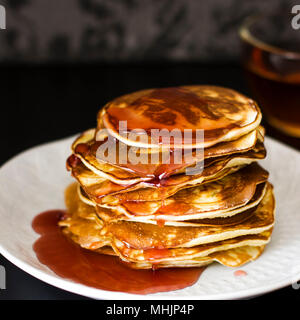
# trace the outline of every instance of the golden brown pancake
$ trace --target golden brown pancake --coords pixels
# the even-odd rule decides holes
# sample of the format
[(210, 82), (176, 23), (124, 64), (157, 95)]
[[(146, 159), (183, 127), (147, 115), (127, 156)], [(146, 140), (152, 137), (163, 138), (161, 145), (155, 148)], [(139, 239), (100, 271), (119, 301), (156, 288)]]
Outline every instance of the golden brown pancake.
[[(218, 262), (225, 266), (234, 267), (238, 267), (256, 259), (261, 255), (266, 245), (270, 240), (267, 236), (267, 232), (260, 235), (248, 236), (237, 240), (236, 243), (229, 245), (226, 241), (222, 241), (211, 251), (213, 252), (206, 256), (201, 256), (203, 250), (200, 245), (193, 250), (194, 258), (192, 258), (190, 254), (182, 255), (176, 259), (172, 258), (168, 258), (163, 259), (160, 257), (159, 259), (149, 258), (149, 254), (146, 255), (147, 259), (144, 259), (144, 255), (139, 255), (137, 259), (124, 256), (116, 249), (110, 247), (109, 243), (97, 249), (92, 250), (101, 254), (117, 256), (124, 262), (126, 262), (128, 267), (138, 269), (153, 269), (187, 267), (198, 267), (205, 266), (214, 262)], [(76, 235), (69, 233), (67, 229), (63, 229), (64, 233), (75, 242), (82, 245), (85, 249), (84, 243), (81, 243)], [(168, 249), (174, 251), (171, 253), (175, 256), (178, 249)], [(197, 251), (198, 247), (200, 255), (198, 258), (197, 256)], [(182, 250), (190, 250), (185, 248)]]
[[(131, 267), (137, 269), (150, 269), (154, 267), (156, 269), (162, 268), (183, 267), (200, 267), (205, 266), (213, 262), (217, 262), (225, 266), (232, 267), (239, 267), (249, 262), (257, 259), (262, 253), (266, 245), (258, 246), (252, 246), (243, 246), (213, 253), (205, 257), (196, 258), (188, 260), (171, 260), (163, 263), (143, 262), (132, 263), (128, 264)], [(102, 248), (98, 250), (101, 252)]]
[[(70, 217), (59, 224), (68, 228), (69, 232), (83, 238), (85, 243), (92, 237), (93, 241), (88, 244), (89, 249), (96, 249), (103, 246), (103, 243), (112, 242), (118, 242), (123, 243), (127, 248), (147, 250), (152, 248), (161, 249), (184, 247), (191, 247), (200, 245), (229, 239), (242, 236), (261, 233), (273, 227), (274, 219), (274, 199), (271, 185), (269, 183), (266, 193), (263, 199), (255, 209), (248, 219), (236, 225), (206, 225), (198, 227), (177, 227), (167, 226), (161, 227), (156, 225), (141, 223), (122, 221), (111, 223), (103, 223), (100, 218), (101, 223), (99, 224), (90, 219), (84, 218), (84, 215), (88, 216), (93, 213), (96, 215), (95, 209), (80, 201), (75, 187), (70, 187), (67, 196), (72, 198), (78, 205), (68, 210)], [(91, 233), (87, 232), (88, 227), (93, 229)]]
[(114, 210), (109, 210), (109, 209), (96, 206), (95, 208), (98, 216), (104, 221), (108, 223), (115, 223), (119, 221), (126, 221), (142, 223), (147, 223), (154, 224), (160, 226), (190, 227), (209, 226), (218, 226), (222, 225), (225, 226), (236, 225), (250, 218), (254, 213), (256, 206), (249, 207), (245, 206), (238, 210), (234, 210), (234, 214), (224, 217), (208, 218), (204, 218), (185, 220), (172, 220), (146, 219), (139, 219), (139, 217), (128, 218), (123, 216)]
[(146, 261), (154, 263), (166, 263), (172, 261), (183, 261), (206, 257), (217, 252), (236, 248), (246, 246), (261, 246), (266, 244), (270, 241), (272, 230), (269, 230), (262, 233), (253, 235), (247, 235), (225, 240), (207, 244), (205, 244), (189, 248), (161, 249), (153, 249), (141, 250), (129, 248), (117, 241), (113, 246), (113, 249), (122, 260), (130, 262), (137, 262)]
[(207, 218), (204, 217), (208, 215), (196, 215), (198, 214), (191, 215), (173, 216), (169, 213), (165, 215), (143, 216), (137, 216), (125, 214), (117, 209), (110, 209), (109, 205), (100, 207), (87, 198), (83, 193), (79, 186), (78, 190), (79, 199), (90, 206), (94, 206), (99, 217), (102, 220), (109, 223), (116, 222), (121, 220), (154, 224), (162, 226), (192, 226), (196, 227), (205, 225), (209, 226), (222, 224), (225, 225), (230, 225), (237, 224), (249, 218), (253, 213), (255, 207), (257, 206), (264, 196), (267, 187), (267, 183), (263, 184), (259, 185), (252, 199), (245, 205), (234, 209), (222, 212), (223, 211), (215, 211), (213, 216)]
[(110, 209), (110, 206), (103, 206), (98, 210), (98, 205), (88, 199), (80, 187), (77, 188), (80, 200), (90, 206), (94, 206), (99, 217), (106, 222), (116, 222), (122, 220), (155, 224), (162, 226), (187, 227), (185, 226), (196, 227), (206, 225), (215, 225), (215, 223), (220, 224), (220, 222), (229, 225), (236, 224), (247, 219), (253, 210), (249, 210), (257, 206), (264, 196), (266, 190), (267, 184), (263, 184), (259, 185), (252, 199), (245, 205), (241, 207), (223, 212), (219, 212), (209, 218), (205, 218), (205, 216), (200, 216), (200, 218), (196, 215), (192, 216), (188, 215), (178, 216), (172, 216), (171, 214), (165, 215), (143, 216), (136, 216), (125, 213), (116, 209)]
[(274, 220), (273, 212), (274, 210), (274, 199), (272, 193), (272, 188), (269, 186), (263, 199), (256, 208), (254, 214), (247, 220), (237, 225), (223, 226), (224, 225), (216, 226), (184, 227), (178, 227), (166, 226), (162, 227), (150, 224), (122, 221), (106, 224), (101, 231), (102, 235), (115, 238), (133, 248), (143, 249), (154, 248), (164, 248), (187, 247), (228, 239), (249, 234), (257, 234), (269, 229), (273, 226)]
[[(100, 206), (111, 210), (96, 209), (100, 217), (107, 222), (113, 222), (121, 220), (178, 226), (199, 226), (198, 218), (203, 223), (204, 219), (231, 217), (256, 206), (264, 196), (266, 188), (266, 180), (269, 174), (257, 164), (253, 164), (242, 169), (217, 181), (182, 190), (178, 192), (174, 195), (162, 201), (147, 201), (143, 202), (129, 201), (121, 203), (118, 205), (103, 204)], [(96, 206), (96, 204), (90, 200), (80, 186), (78, 189), (80, 199), (89, 205)]]
[[(94, 140), (95, 133), (95, 129), (91, 129), (86, 131), (76, 139), (72, 145), (72, 150), (75, 155), (83, 162), (85, 166), (96, 174), (103, 178), (108, 179), (115, 183), (128, 185), (143, 181), (150, 180), (153, 178), (151, 177), (140, 177), (138, 174), (128, 170), (125, 170), (119, 166), (110, 164), (100, 160), (102, 159), (97, 158), (96, 151), (97, 147), (101, 145)], [(118, 141), (117, 143), (117, 150), (119, 150)]]
[[(234, 140), (248, 133), (257, 128), (261, 120), (261, 113), (258, 107), (254, 101), (239, 93), (233, 90), (221, 87), (200, 85), (198, 86), (186, 86), (144, 90), (125, 95), (115, 99), (108, 103), (98, 115), (98, 131), (103, 126), (109, 130), (111, 135), (128, 145), (140, 147), (182, 147), (182, 143), (178, 144), (174, 141), (158, 141), (154, 143), (150, 138), (150, 131), (154, 129), (162, 130), (163, 129), (171, 130), (176, 129), (183, 133), (184, 129), (190, 129), (194, 134), (192, 138), (184, 144), (184, 148), (206, 148), (221, 142)], [(147, 137), (147, 143), (134, 140), (119, 133), (119, 129), (120, 121), (127, 121), (127, 133), (133, 130), (142, 129), (136, 132), (141, 136), (144, 132)], [(195, 141), (195, 133), (198, 128), (204, 130), (204, 142)]]
[[(117, 255), (123, 260), (130, 263), (130, 267), (143, 268), (151, 268), (154, 263), (156, 267), (200, 266), (203, 263), (210, 263), (214, 261), (218, 261), (226, 265), (237, 266), (255, 258), (260, 254), (252, 255), (253, 252), (261, 252), (265, 244), (270, 240), (271, 232), (271, 227), (260, 233), (251, 233), (213, 242), (196, 245), (191, 248), (185, 247), (179, 247), (167, 249), (164, 247), (155, 248), (151, 247), (141, 249), (132, 247), (129, 243), (102, 233), (106, 226), (101, 222), (97, 223), (96, 219), (91, 219), (92, 212), (95, 212), (92, 207), (81, 202), (76, 193), (76, 185), (72, 184), (66, 191), (66, 202), (68, 206), (69, 218), (60, 222), (64, 232), (76, 242), (85, 248), (98, 251), (107, 254), (113, 254)], [(269, 210), (273, 210), (268, 205), (268, 198), (260, 209), (260, 211)], [(107, 248), (109, 246), (113, 247), (113, 252)], [(262, 249), (252, 249), (253, 246)], [(143, 228), (145, 224), (139, 224)], [(156, 237), (156, 233), (154, 229), (154, 237)], [(248, 222), (248, 227), (252, 224)], [(269, 192), (271, 191), (271, 187), (269, 187)]]
[(153, 201), (165, 199), (181, 189), (191, 187), (204, 182), (208, 182), (216, 180), (236, 171), (242, 167), (265, 157), (266, 153), (262, 142), (258, 142), (253, 150), (243, 153), (237, 153), (232, 155), (216, 158), (219, 160), (209, 159), (204, 163), (204, 168), (201, 174), (195, 175), (178, 174), (158, 181), (144, 181), (131, 185), (122, 185), (114, 183), (107, 179), (99, 177), (97, 174), (86, 168), (78, 157), (78, 161), (71, 162), (72, 155), (67, 162), (69, 167), (72, 171), (72, 175), (77, 179), (90, 199), (98, 203), (106, 203), (115, 204), (121, 201)]
[[(233, 212), (232, 211), (239, 208), (244, 207), (251, 201), (255, 206), (264, 194), (265, 184), (268, 177), (268, 172), (261, 168), (258, 164), (254, 163), (236, 172), (216, 181), (181, 190), (176, 193), (172, 196), (162, 201), (131, 201), (123, 202), (115, 206), (108, 204), (102, 206), (109, 208), (118, 213), (113, 215), (117, 219), (122, 219), (121, 215), (125, 216), (125, 219), (130, 220), (135, 217), (146, 217), (141, 222), (149, 219), (160, 220), (174, 220), (172, 221), (222, 217), (230, 216), (236, 213), (240, 212), (240, 210)], [(81, 193), (80, 195), (82, 200), (89, 204), (85, 199), (85, 195)], [(261, 184), (259, 188), (256, 187)]]
[[(98, 113), (97, 128), (86, 131), (72, 143), (72, 154), (67, 161), (67, 167), (77, 181), (66, 189), (67, 217), (59, 222), (64, 234), (82, 247), (99, 253), (117, 256), (130, 267), (137, 269), (204, 266), (215, 261), (227, 266), (239, 266), (258, 257), (270, 240), (274, 224), (275, 203), (272, 185), (267, 181), (269, 173), (258, 165), (257, 161), (265, 158), (264, 129), (260, 125), (261, 113), (255, 102), (234, 90), (212, 86), (197, 85), (144, 90), (125, 95), (111, 101)], [(165, 139), (160, 135), (165, 131), (171, 132), (171, 138)], [(144, 161), (132, 163), (129, 158), (134, 150), (134, 159)], [(116, 153), (111, 154), (107, 143), (111, 143)], [(152, 140), (153, 129), (159, 134)], [(182, 162), (177, 163), (178, 155), (182, 157)]]
[[(119, 163), (119, 151), (121, 142), (115, 140), (116, 156), (116, 163), (111, 164), (101, 159), (97, 154), (98, 147), (105, 142), (106, 135), (103, 141), (99, 142), (94, 140), (95, 130), (91, 129), (85, 132), (76, 139), (72, 145), (72, 150), (75, 155), (80, 158), (84, 165), (96, 174), (113, 182), (119, 184), (133, 184), (142, 181), (146, 181), (159, 176), (165, 178), (176, 173), (182, 173), (186, 167), (195, 165), (196, 161), (230, 155), (229, 154), (246, 152), (255, 147), (257, 140), (263, 142), (264, 130), (261, 126), (259, 128), (251, 132), (236, 140), (227, 142), (220, 143), (215, 146), (205, 149), (202, 155), (198, 158), (195, 149), (190, 153), (182, 157), (182, 164), (176, 164), (174, 160), (174, 153), (170, 152), (170, 164), (162, 163), (162, 159), (166, 159), (160, 150), (155, 158), (159, 161), (153, 163), (153, 153), (152, 149), (140, 148), (140, 153), (147, 153), (147, 163), (132, 164), (131, 162), (125, 164)], [(125, 149), (128, 153), (128, 148)]]

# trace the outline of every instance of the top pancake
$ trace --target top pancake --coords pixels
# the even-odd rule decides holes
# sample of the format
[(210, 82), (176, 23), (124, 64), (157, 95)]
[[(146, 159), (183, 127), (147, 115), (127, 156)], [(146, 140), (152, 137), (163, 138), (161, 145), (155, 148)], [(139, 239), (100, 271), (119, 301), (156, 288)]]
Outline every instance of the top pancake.
[[(221, 87), (200, 85), (202, 86), (186, 86), (144, 90), (125, 95), (115, 99), (108, 103), (98, 115), (98, 123), (97, 128), (98, 132), (104, 127), (109, 130), (109, 133), (127, 145), (140, 147), (163, 148), (206, 148), (214, 145), (220, 142), (234, 140), (248, 133), (258, 127), (261, 120), (261, 113), (258, 107), (254, 101), (239, 93), (233, 90)], [(185, 129), (192, 130), (193, 134), (191, 139), (185, 140), (184, 145), (175, 140), (167, 141), (160, 140), (156, 141), (151, 141), (150, 137), (152, 129), (166, 129), (170, 131), (174, 129), (179, 130), (183, 134)], [(133, 129), (141, 137), (146, 135), (146, 139), (139, 140), (119, 132), (120, 126), (120, 121), (127, 121), (127, 128), (125, 133), (130, 133)], [(196, 129), (204, 129), (204, 136), (203, 141), (196, 141)]]

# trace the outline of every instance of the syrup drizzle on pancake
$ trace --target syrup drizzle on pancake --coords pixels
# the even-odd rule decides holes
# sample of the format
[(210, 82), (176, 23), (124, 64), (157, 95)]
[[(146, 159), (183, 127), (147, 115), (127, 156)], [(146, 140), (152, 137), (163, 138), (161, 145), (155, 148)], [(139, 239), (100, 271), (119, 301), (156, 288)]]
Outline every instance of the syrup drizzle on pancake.
[[(113, 135), (121, 140), (119, 131), (120, 127), (120, 121), (127, 121), (127, 132), (134, 130), (138, 133), (140, 128), (140, 134), (150, 136), (150, 131), (154, 129), (159, 130), (165, 129), (169, 130), (178, 129), (183, 132), (186, 129), (191, 129), (193, 133), (190, 140), (185, 141), (184, 147), (190, 148), (195, 144), (201, 144), (206, 147), (213, 145), (226, 138), (227, 135), (238, 137), (254, 129), (260, 121), (261, 117), (260, 111), (254, 101), (232, 90), (226, 88), (211, 86), (184, 86), (180, 87), (175, 87), (145, 90), (120, 97), (108, 103), (104, 110), (98, 117), (107, 129), (114, 131)], [(205, 129), (204, 144), (197, 141), (195, 133), (197, 129)], [(141, 145), (141, 143), (127, 140), (128, 145)], [(174, 146), (178, 145), (175, 139), (169, 141), (168, 145)], [(163, 145), (167, 144), (163, 140), (159, 140), (157, 145)], [(152, 143), (149, 138), (148, 142)]]

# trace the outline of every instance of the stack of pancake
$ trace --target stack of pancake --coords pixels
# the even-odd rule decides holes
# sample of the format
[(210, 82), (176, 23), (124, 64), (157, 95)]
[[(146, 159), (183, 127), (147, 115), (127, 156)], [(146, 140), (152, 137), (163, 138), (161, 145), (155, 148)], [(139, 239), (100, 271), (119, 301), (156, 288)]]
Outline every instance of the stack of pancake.
[[(263, 251), (270, 239), (274, 222), (274, 199), (272, 186), (268, 181), (268, 172), (256, 163), (267, 155), (264, 146), (264, 129), (260, 126), (261, 112), (255, 102), (233, 90), (212, 86), (184, 86), (178, 87), (145, 90), (122, 96), (106, 104), (98, 114), (97, 128), (86, 131), (73, 142), (71, 155), (67, 161), (67, 167), (77, 181), (66, 189), (67, 217), (59, 223), (64, 233), (84, 248), (104, 254), (115, 255), (131, 267), (140, 269), (170, 267), (186, 267), (203, 266), (215, 261), (227, 266), (239, 266), (258, 257)], [(189, 138), (180, 143), (178, 139), (151, 139), (150, 134), (154, 130), (176, 130), (181, 133), (190, 132)], [(99, 151), (109, 140), (116, 145), (115, 157), (101, 157)], [(137, 163), (122, 160), (129, 150), (134, 150), (137, 156), (142, 156), (149, 162)], [(186, 155), (179, 164), (174, 159), (174, 154)], [(202, 139), (196, 139), (196, 132), (202, 129)], [(126, 130), (119, 130), (126, 120)], [(166, 153), (169, 157), (167, 163), (163, 160)], [(130, 135), (134, 131), (138, 134)], [(157, 160), (151, 162), (152, 157)]]

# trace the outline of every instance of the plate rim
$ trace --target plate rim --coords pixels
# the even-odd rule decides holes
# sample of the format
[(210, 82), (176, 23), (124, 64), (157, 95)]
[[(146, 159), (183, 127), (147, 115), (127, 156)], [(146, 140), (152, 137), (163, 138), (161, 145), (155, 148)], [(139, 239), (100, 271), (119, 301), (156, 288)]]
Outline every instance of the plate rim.
[[(223, 294), (223, 293), (204, 295), (191, 295), (179, 297), (166, 295), (161, 291), (162, 297), (159, 293), (149, 295), (135, 294), (116, 291), (103, 290), (87, 286), (73, 281), (69, 279), (45, 273), (44, 271), (32, 266), (11, 254), (0, 245), (0, 252), (6, 259), (19, 268), (35, 278), (55, 287), (78, 295), (100, 300), (130, 300), (129, 297), (133, 300), (202, 300), (233, 300), (244, 299), (262, 295), (282, 288), (293, 284), (296, 278), (300, 280), (300, 272), (294, 275), (290, 275), (280, 281), (266, 285), (249, 289), (243, 289), (235, 292)], [(79, 289), (83, 290), (85, 293), (80, 293)], [(98, 296), (100, 292), (105, 296)], [(54, 272), (50, 269), (51, 272)]]

